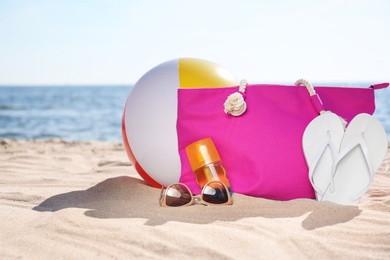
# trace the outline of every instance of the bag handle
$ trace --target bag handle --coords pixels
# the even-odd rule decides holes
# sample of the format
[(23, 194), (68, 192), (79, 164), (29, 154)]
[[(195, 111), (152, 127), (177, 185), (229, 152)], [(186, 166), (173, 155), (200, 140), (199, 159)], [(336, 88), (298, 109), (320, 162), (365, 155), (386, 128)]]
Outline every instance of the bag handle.
[[(247, 106), (245, 100), (245, 93), (246, 87), (248, 83), (244, 78), (240, 83), (239, 87), (239, 91), (229, 95), (227, 99), (224, 104), (224, 112), (233, 116), (239, 116), (243, 114), (246, 110)], [(322, 102), (311, 83), (304, 79), (300, 79), (295, 82), (295, 86), (304, 85), (309, 93), (311, 102), (314, 107), (319, 114), (325, 113), (325, 110)]]
[[(233, 116), (239, 116), (243, 114), (246, 110), (247, 106), (245, 100), (245, 90), (248, 83), (245, 79), (240, 81), (239, 91), (229, 95), (227, 99), (224, 104), (224, 112)], [(304, 85), (309, 93), (311, 102), (314, 108), (318, 113), (318, 114), (322, 114), (326, 112), (322, 101), (317, 93), (311, 83), (306, 80), (302, 79), (298, 79), (295, 83), (296, 86)], [(390, 84), (386, 83), (374, 85), (370, 86), (375, 89), (385, 88)], [(341, 122), (345, 129), (347, 124), (346, 120), (339, 116)]]
[(316, 111), (320, 114), (324, 113), (325, 111), (322, 100), (321, 100), (319, 96), (316, 92), (314, 88), (311, 83), (306, 80), (302, 79), (298, 79), (295, 83), (296, 86), (304, 85), (308, 91), (309, 93), (311, 102)]
[[(310, 95), (310, 99), (313, 106), (318, 113), (318, 114), (322, 114), (326, 112), (322, 101), (319, 96), (316, 92), (314, 88), (311, 83), (306, 80), (302, 79), (300, 79), (295, 82), (296, 87), (297, 86), (304, 84), (307, 89)], [(347, 123), (347, 121), (343, 118), (339, 116), (338, 116), (344, 129), (346, 129)]]

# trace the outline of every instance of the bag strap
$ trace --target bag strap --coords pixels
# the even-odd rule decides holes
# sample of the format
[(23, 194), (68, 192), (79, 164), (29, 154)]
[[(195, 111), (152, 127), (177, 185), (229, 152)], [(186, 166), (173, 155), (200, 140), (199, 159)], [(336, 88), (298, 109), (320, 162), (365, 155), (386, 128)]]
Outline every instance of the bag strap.
[[(310, 95), (310, 99), (313, 106), (318, 113), (318, 114), (322, 114), (326, 112), (322, 101), (319, 96), (316, 92), (314, 88), (311, 83), (303, 79), (300, 79), (295, 82), (296, 87), (302, 84), (305, 85)], [(347, 125), (348, 124), (346, 120), (340, 116), (338, 116), (342, 125), (345, 130)]]
[(297, 86), (304, 85), (308, 91), (310, 95), (310, 99), (313, 106), (318, 113), (319, 114), (321, 114), (325, 112), (325, 109), (322, 101), (319, 96), (316, 92), (314, 88), (311, 83), (306, 80), (302, 79), (300, 79), (295, 82), (296, 87)]
[[(243, 114), (246, 110), (247, 106), (245, 100), (245, 90), (248, 83), (245, 79), (240, 81), (239, 91), (229, 95), (227, 99), (224, 104), (224, 112), (233, 116), (239, 116)], [(326, 112), (322, 100), (316, 92), (314, 88), (311, 83), (306, 80), (302, 79), (298, 79), (295, 83), (296, 86), (304, 85), (306, 88), (310, 96), (310, 100), (314, 108), (318, 114), (322, 114)], [(390, 83), (382, 83), (380, 84), (371, 85), (370, 87), (374, 89), (380, 89), (388, 87)], [(340, 120), (345, 129), (347, 124), (346, 120), (340, 117)]]
[[(247, 106), (245, 100), (245, 93), (246, 87), (249, 83), (244, 79), (240, 81), (239, 91), (229, 95), (227, 99), (224, 104), (224, 112), (233, 116), (239, 116), (243, 114), (246, 110)], [(324, 113), (325, 111), (322, 101), (317, 93), (311, 83), (304, 79), (300, 79), (295, 82), (295, 86), (304, 85), (309, 93), (311, 102), (316, 111), (320, 114)]]

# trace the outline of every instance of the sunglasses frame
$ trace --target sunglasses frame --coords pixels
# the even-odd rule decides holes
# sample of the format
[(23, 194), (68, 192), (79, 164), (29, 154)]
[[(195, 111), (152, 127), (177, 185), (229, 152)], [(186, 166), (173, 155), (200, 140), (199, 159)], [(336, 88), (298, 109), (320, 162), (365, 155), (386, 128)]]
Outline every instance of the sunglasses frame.
[[(162, 186), (160, 197), (160, 206), (163, 207), (180, 207), (189, 206), (195, 204), (201, 204), (207, 206), (215, 206), (232, 205), (233, 201), (230, 193), (228, 188), (227, 187), (223, 182), (217, 181), (211, 181), (207, 183), (206, 183), (203, 188), (200, 195), (193, 195), (191, 191), (188, 187), (188, 186), (182, 183), (173, 183), (166, 187)], [(177, 206), (170, 206), (166, 204), (166, 199), (167, 191), (168, 191), (170, 187), (174, 186), (175, 185), (180, 185), (184, 186), (187, 190), (189, 195), (191, 196), (191, 200), (187, 203), (183, 205)], [(228, 201), (224, 203), (219, 204), (206, 202), (202, 199), (202, 195), (203, 195), (205, 190), (208, 186), (208, 185), (212, 183), (217, 183), (222, 184), (222, 186), (225, 190), (228, 197)]]

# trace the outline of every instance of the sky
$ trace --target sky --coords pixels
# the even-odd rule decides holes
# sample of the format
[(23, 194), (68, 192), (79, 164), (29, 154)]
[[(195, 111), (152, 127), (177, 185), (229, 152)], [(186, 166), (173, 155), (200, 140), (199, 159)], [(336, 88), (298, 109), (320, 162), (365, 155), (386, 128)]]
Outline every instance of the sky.
[(58, 0), (0, 0), (0, 85), (132, 85), (150, 69), (166, 61), (183, 57), (206, 59), (224, 67), (238, 79), (246, 79), (249, 83), (292, 82), (301, 77), (313, 82), (365, 82), (376, 83), (390, 80), (390, 1), (385, 0), (211, 0)]

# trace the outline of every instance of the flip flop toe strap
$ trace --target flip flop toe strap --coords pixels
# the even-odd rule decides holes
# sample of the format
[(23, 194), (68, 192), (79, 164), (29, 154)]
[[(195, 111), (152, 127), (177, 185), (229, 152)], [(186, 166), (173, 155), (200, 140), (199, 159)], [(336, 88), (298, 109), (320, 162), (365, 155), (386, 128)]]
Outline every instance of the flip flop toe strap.
[[(316, 168), (321, 158), (327, 147), (331, 150), (333, 161), (336, 159), (336, 150), (335, 150), (331, 141), (331, 135), (330, 131), (327, 131), (327, 138), (319, 145), (320, 149), (318, 149), (318, 153), (316, 155), (310, 163), (309, 170), (309, 178), (312, 185), (315, 190), (318, 194), (319, 196), (323, 197), (325, 193), (322, 189), (318, 187), (315, 183), (313, 175)], [(332, 175), (330, 172), (329, 177), (329, 182), (333, 181), (332, 180)]]
[(359, 137), (356, 141), (351, 143), (342, 150), (337, 157), (337, 158), (332, 168), (331, 186), (331, 191), (334, 191), (334, 180), (336, 173), (338, 165), (345, 157), (348, 153), (349, 153), (356, 147), (360, 147), (360, 148), (363, 153), (366, 165), (367, 165), (369, 172), (370, 181), (369, 182), (363, 189), (351, 197), (349, 198), (353, 201), (354, 201), (358, 200), (362, 195), (364, 195), (370, 186), (373, 180), (375, 172), (374, 165), (367, 146), (365, 140), (364, 132), (362, 132)]

